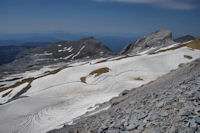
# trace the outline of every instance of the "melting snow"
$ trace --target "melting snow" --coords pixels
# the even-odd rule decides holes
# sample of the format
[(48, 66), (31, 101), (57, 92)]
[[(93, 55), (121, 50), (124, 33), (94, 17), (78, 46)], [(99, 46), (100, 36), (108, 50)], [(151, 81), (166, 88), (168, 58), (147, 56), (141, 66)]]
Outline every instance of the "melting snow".
[(73, 50), (72, 46), (71, 45), (68, 49), (68, 47), (64, 47), (64, 49), (60, 50), (57, 51), (59, 52), (66, 52), (64, 51), (72, 52)]
[[(17, 87), (6, 90), (7, 91), (0, 92), (0, 102), (1, 104), (5, 103), (10, 99), (12, 98), (23, 89), (29, 84), (27, 83), (25, 83)], [(4, 94), (9, 93), (7, 92), (11, 92), (9, 94), (3, 97)]]
[[(22, 99), (18, 99), (4, 105), (0, 106), (0, 128), (2, 132), (11, 133), (9, 132), (32, 133), (43, 133), (55, 128), (65, 123), (72, 122), (74, 118), (76, 118), (88, 111), (88, 108), (93, 107), (97, 104), (107, 101), (113, 97), (119, 95), (124, 89), (132, 89), (154, 80), (160, 76), (169, 72), (174, 69), (178, 68), (180, 63), (186, 63), (194, 60), (200, 57), (200, 50), (195, 50), (191, 51), (188, 47), (184, 47), (182, 48), (152, 55), (143, 54), (145, 55), (126, 58), (122, 60), (116, 60), (95, 64), (85, 63), (87, 64), (74, 65), (74, 67), (67, 68), (54, 75), (50, 75), (33, 81), (31, 85), (32, 87), (22, 96), (29, 96)], [(111, 68), (109, 72), (100, 75), (96, 77), (92, 76), (88, 77), (87, 84), (81, 82), (79, 78), (86, 76), (93, 71), (105, 67)], [(184, 58), (184, 54), (193, 57), (191, 60)], [(144, 80), (140, 81), (134, 80), (135, 77), (140, 77)], [(82, 47), (76, 55), (78, 55), (84, 47)]]
[(51, 55), (54, 53), (48, 53), (46, 50), (43, 55), (48, 55), (46, 56)]
[(84, 46), (82, 46), (78, 52), (77, 51), (76, 55), (75, 55), (71, 58), (73, 59), (79, 55), (81, 51), (86, 47)]

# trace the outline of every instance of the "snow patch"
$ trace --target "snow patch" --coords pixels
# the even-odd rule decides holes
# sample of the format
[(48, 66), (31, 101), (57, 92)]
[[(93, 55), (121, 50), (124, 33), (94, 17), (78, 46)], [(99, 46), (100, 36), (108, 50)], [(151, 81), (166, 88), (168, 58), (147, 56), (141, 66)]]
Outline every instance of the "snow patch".
[(49, 56), (47, 55), (52, 55), (54, 53), (48, 53), (46, 50), (43, 55)]
[(85, 47), (86, 46), (82, 46), (80, 49), (72, 58), (73, 59), (78, 56)]
[(72, 52), (73, 50), (72, 46), (71, 45), (68, 49), (68, 47), (64, 47), (64, 49), (60, 50), (57, 51), (59, 52), (66, 52), (64, 51)]
[[(25, 83), (17, 87), (8, 89), (8, 90), (0, 92), (0, 104), (6, 103), (6, 102), (12, 98), (23, 89), (29, 84), (27, 83)], [(3, 97), (3, 95), (4, 95), (9, 92), (10, 92), (9, 94)]]

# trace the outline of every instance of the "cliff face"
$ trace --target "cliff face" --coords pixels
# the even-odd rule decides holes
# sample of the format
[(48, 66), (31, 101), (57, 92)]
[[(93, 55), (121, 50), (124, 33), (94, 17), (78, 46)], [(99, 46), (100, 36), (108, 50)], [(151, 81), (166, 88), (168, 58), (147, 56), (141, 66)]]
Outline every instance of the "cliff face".
[(157, 31), (147, 35), (140, 39), (135, 42), (128, 45), (119, 53), (122, 54), (136, 54), (143, 51), (147, 50), (154, 47), (159, 48), (167, 46), (172, 44), (175, 43), (172, 39), (172, 32), (169, 30), (159, 30), (161, 31)]

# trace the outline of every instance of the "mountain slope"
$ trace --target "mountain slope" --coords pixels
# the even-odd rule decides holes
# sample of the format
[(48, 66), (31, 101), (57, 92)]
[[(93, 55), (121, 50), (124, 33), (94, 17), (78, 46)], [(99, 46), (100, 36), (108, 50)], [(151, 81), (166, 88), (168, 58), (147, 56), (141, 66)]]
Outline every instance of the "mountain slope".
[(175, 43), (172, 39), (172, 32), (169, 30), (159, 30), (161, 31), (156, 31), (147, 35), (140, 39), (135, 42), (128, 45), (119, 53), (122, 54), (132, 54), (134, 55), (140, 52), (151, 49), (151, 48), (155, 49), (153, 48), (157, 49), (168, 46)]
[[(120, 56), (116, 57), (92, 60), (93, 61), (84, 61), (73, 64), (69, 64), (56, 70), (45, 73), (41, 70), (38, 74), (37, 71), (31, 71), (21, 75), (25, 75), (14, 84), (8, 85), (10, 84), (9, 80), (2, 81), (1, 84), (7, 84), (7, 87), (0, 88), (0, 102), (4, 105), (0, 105), (0, 128), (2, 132), (11, 133), (9, 132), (33, 133), (38, 132), (43, 133), (56, 128), (76, 122), (76, 119), (85, 114), (86, 112), (95, 111), (96, 108), (101, 107), (99, 104), (109, 101), (112, 98), (118, 96), (121, 92), (123, 96), (129, 91), (123, 92), (125, 90), (130, 90), (155, 80), (175, 69), (181, 67), (183, 63), (188, 63), (200, 58), (199, 44), (200, 44), (198, 39), (187, 44), (180, 44), (172, 45), (169, 47), (162, 48), (153, 54), (143, 53), (139, 53), (138, 56)], [(19, 75), (11, 75), (12, 78), (19, 78)], [(118, 103), (114, 98), (112, 101), (114, 105)], [(176, 84), (172, 82), (165, 82), (171, 85)], [(165, 87), (162, 84), (159, 86), (157, 83), (157, 87)], [(110, 106), (106, 106), (103, 110), (110, 108)], [(178, 78), (177, 81), (182, 78)], [(90, 112), (95, 113), (97, 112)]]
[[(0, 65), (6, 64), (11, 62), (15, 60), (17, 55), (21, 52), (28, 49), (34, 48), (39, 46), (43, 46), (49, 44), (48, 42), (27, 42), (25, 43), (17, 44), (13, 45), (8, 45), (0, 46)], [(12, 43), (14, 44), (14, 42)]]
[(199, 113), (200, 109), (199, 107), (200, 75), (200, 58), (191, 63), (184, 65), (180, 68), (165, 75), (161, 77), (155, 81), (138, 88), (132, 89), (134, 90), (124, 92), (122, 96), (114, 98), (104, 105), (100, 105), (103, 107), (106, 106), (111, 107), (106, 110), (99, 113), (96, 111), (98, 113), (89, 113), (79, 119), (74, 121), (74, 125), (68, 125), (66, 124), (63, 128), (50, 131), (49, 133), (60, 133), (83, 132), (107, 133), (132, 132), (130, 133), (141, 132), (147, 133), (156, 132), (168, 132), (173, 133), (178, 132), (191, 133), (200, 132), (199, 118)]
[(15, 60), (11, 63), (1, 67), (3, 69), (7, 69), (11, 70), (13, 69), (19, 71), (19, 70), (23, 70), (35, 68), (39, 68), (45, 65), (58, 63), (61, 62), (66, 62), (78, 59), (90, 59), (94, 58), (107, 56), (113, 54), (113, 52), (107, 47), (104, 44), (97, 40), (92, 37), (88, 37), (90, 38), (86, 38), (76, 41), (63, 41), (51, 44), (46, 46), (34, 48), (35, 49), (26, 50), (18, 54)]

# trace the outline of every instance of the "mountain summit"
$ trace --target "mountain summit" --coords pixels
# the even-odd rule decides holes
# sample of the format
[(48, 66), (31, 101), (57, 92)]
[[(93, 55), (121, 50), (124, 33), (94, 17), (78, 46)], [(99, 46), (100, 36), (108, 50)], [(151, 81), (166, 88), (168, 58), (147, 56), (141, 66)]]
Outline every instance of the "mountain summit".
[(135, 42), (128, 45), (119, 53), (122, 54), (136, 54), (143, 51), (150, 49), (151, 48), (155, 48), (153, 47), (159, 48), (167, 46), (172, 44), (175, 43), (172, 39), (172, 32), (169, 30), (159, 30), (161, 31), (156, 31), (147, 35), (140, 39)]
[[(15, 61), (6, 65), (6, 68), (19, 70), (27, 69), (25, 68), (31, 69), (35, 67), (62, 62), (71, 61), (79, 59), (90, 59), (107, 56), (114, 53), (111, 50), (101, 42), (97, 40), (93, 37), (89, 37), (74, 41), (62, 41), (51, 44), (46, 46), (38, 47), (32, 49), (26, 50), (18, 54)], [(14, 68), (12, 67), (15, 66)]]
[(196, 38), (190, 35), (186, 35), (175, 39), (174, 41), (180, 43), (181, 43), (189, 41), (195, 40)]

